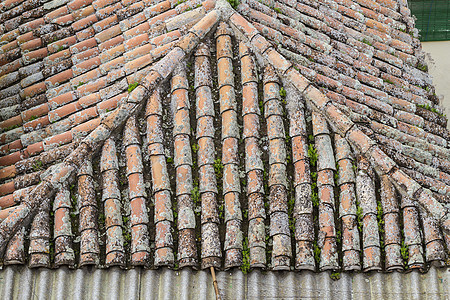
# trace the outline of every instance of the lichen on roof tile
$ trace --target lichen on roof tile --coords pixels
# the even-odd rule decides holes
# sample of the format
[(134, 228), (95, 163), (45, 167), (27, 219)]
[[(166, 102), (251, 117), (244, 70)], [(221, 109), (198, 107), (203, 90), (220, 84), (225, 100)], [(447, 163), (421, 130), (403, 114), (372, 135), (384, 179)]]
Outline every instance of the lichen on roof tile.
[(0, 6), (0, 209), (0, 247), (3, 265), (26, 264), (30, 267), (95, 266), (194, 268), (241, 268), (245, 273), (254, 267), (272, 270), (355, 271), (427, 270), (429, 265), (447, 266), (450, 244), (450, 146), (446, 120), (425, 65), (417, 31), (405, 1), (243, 1), (234, 8), (224, 0), (155, 1), (53, 0), (41, 6), (31, 1), (7, 1)]

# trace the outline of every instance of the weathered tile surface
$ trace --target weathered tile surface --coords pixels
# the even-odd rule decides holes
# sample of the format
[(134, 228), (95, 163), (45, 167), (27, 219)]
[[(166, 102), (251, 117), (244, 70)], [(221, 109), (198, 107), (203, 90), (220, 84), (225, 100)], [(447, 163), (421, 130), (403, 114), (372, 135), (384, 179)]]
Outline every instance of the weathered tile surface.
[(54, 0), (41, 3), (34, 1), (7, 1), (0, 6), (0, 246), (4, 264), (27, 264), (31, 267), (119, 266), (228, 268), (267, 268), (273, 270), (426, 270), (428, 264), (446, 265), (450, 243), (450, 133), (425, 64), (414, 21), (404, 1), (301, 1), (243, 0), (233, 9), (225, 0), (153, 1)]

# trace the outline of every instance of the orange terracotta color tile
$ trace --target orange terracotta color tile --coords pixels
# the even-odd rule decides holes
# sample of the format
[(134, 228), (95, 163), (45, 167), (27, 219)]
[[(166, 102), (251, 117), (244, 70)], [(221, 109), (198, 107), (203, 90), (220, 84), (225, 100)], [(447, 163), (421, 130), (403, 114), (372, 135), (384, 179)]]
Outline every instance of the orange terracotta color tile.
[[(40, 18), (36, 19), (27, 23), (26, 24), (28, 30), (32, 30), (36, 29), (45, 24), (45, 20), (43, 18)], [(15, 29), (14, 31), (11, 32), (15, 32)]]
[(145, 45), (135, 48), (135, 49), (125, 53), (124, 55), (128, 61), (133, 60), (143, 55), (145, 55), (147, 54), (154, 49), (154, 46), (150, 44), (145, 44)]
[(100, 78), (94, 82), (88, 83), (81, 86), (77, 88), (77, 91), (80, 96), (84, 96), (97, 91), (106, 86), (107, 83), (105, 78)]
[(61, 106), (71, 102), (76, 99), (76, 96), (74, 92), (68, 92), (53, 98), (48, 101), (48, 103), (51, 109), (54, 109)]
[(5, 209), (1, 210), (0, 211), (0, 220), (3, 220), (7, 218), (11, 213), (15, 211), (16, 207), (12, 207), (8, 208)]
[(181, 37), (182, 35), (180, 31), (179, 30), (175, 30), (165, 34), (163, 34), (150, 40), (150, 43), (155, 45), (158, 46), (166, 44), (175, 40)]
[(250, 24), (247, 20), (237, 13), (236, 13), (231, 16), (230, 20), (237, 28), (239, 30), (246, 36), (248, 40), (252, 40), (252, 39), (258, 32), (254, 27), (254, 26)]
[(77, 102), (73, 102), (65, 105), (55, 110), (49, 112), (48, 115), (49, 119), (51, 123), (55, 122), (65, 117), (70, 114), (74, 113), (80, 109), (80, 107)]
[(269, 49), (266, 53), (270, 62), (275, 68), (276, 69), (283, 74), (293, 65), (280, 54), (275, 50), (273, 49)]
[(83, 74), (71, 80), (71, 85), (74, 87), (76, 87), (85, 83), (93, 81), (101, 76), (100, 70), (97, 68), (94, 69)]
[(100, 68), (100, 70), (103, 74), (108, 72), (114, 69), (119, 68), (123, 66), (125, 62), (125, 58), (122, 56), (119, 57), (106, 63), (101, 65)]
[(151, 54), (147, 54), (131, 61), (125, 64), (124, 69), (126, 75), (131, 74), (142, 68), (146, 67), (147, 65), (152, 64), (153, 60), (153, 58)]
[(206, 15), (192, 27), (189, 31), (194, 33), (195, 34), (201, 39), (203, 39), (206, 35), (218, 21), (219, 17), (218, 13), (214, 10), (213, 10)]
[(14, 192), (15, 191), (14, 182), (15, 181), (10, 181), (10, 182), (0, 185), (0, 196), (6, 195)]
[(101, 19), (105, 18), (113, 14), (117, 11), (123, 9), (123, 4), (122, 6), (121, 2), (118, 2), (114, 4), (101, 9), (96, 11), (96, 13), (99, 17)]
[(6, 154), (14, 150), (19, 150), (23, 147), (20, 139), (17, 140), (12, 142), (5, 145), (0, 146), (0, 154)]
[(49, 107), (47, 103), (43, 103), (43, 104), (36, 107), (34, 107), (26, 111), (22, 112), (22, 117), (23, 121), (28, 121), (33, 117), (38, 117), (48, 113), (49, 111)]
[(53, 20), (59, 17), (67, 15), (69, 12), (67, 6), (62, 6), (62, 7), (55, 9), (51, 11), (47, 14), (44, 16), (44, 20), (49, 23)]
[(331, 100), (326, 97), (320, 90), (311, 85), (303, 92), (304, 96), (308, 97), (313, 104), (320, 110), (324, 109), (325, 107)]
[(97, 107), (99, 114), (105, 113), (111, 111), (117, 107), (118, 103), (118, 99), (116, 98), (112, 98), (101, 102), (97, 105)]
[(366, 153), (374, 143), (372, 140), (359, 129), (355, 127), (353, 127), (349, 132), (348, 130), (346, 137), (348, 141), (352, 143), (352, 145), (357, 147), (362, 153)]
[(5, 45), (1, 46), (1, 48), (0, 48), (3, 53), (5, 53), (14, 49), (18, 47), (19, 45), (17, 40), (15, 40)]
[(70, 24), (74, 21), (72, 14), (70, 14), (56, 18), (53, 22), (59, 25), (60, 26), (66, 26)]
[(84, 29), (90, 26), (98, 21), (98, 20), (95, 14), (92, 14), (88, 16), (73, 23), (71, 26), (74, 31), (79, 31)]
[(33, 32), (31, 31), (32, 32), (28, 32), (17, 37), (17, 42), (20, 44), (22, 44), (26, 42), (34, 39), (38, 37), (34, 36)]
[(105, 63), (119, 56), (125, 52), (125, 48), (123, 44), (120, 44), (117, 46), (102, 52), (99, 56), (100, 59), (102, 63)]
[(170, 9), (172, 10), (167, 11), (152, 18), (148, 21), (149, 25), (154, 26), (152, 25), (157, 25), (177, 15), (177, 13), (174, 9)]
[(169, 51), (173, 49), (176, 44), (176, 41), (174, 41), (159, 47), (151, 51), (151, 53), (154, 58), (158, 58), (163, 56), (167, 54)]
[(92, 2), (92, 6), (97, 10), (98, 10), (114, 3), (118, 1), (116, 0), (96, 0)]
[(92, 2), (92, 0), (75, 0), (68, 3), (67, 6), (71, 11), (74, 11), (80, 8), (91, 4)]
[(143, 45), (149, 42), (149, 35), (146, 33), (144, 33), (139, 35), (133, 37), (133, 38), (126, 41), (125, 40), (124, 46), (127, 51), (129, 51), (135, 48)]
[(97, 43), (95, 39), (94, 38), (90, 38), (76, 44), (70, 47), (70, 51), (74, 54), (80, 53), (89, 49), (97, 46)]
[(44, 150), (46, 146), (47, 147), (50, 147), (54, 145), (58, 145), (57, 146), (61, 145), (66, 144), (72, 141), (72, 132), (70, 131), (68, 131), (49, 138), (45, 139), (44, 144)]
[(39, 48), (42, 46), (42, 42), (41, 38), (37, 38), (32, 40), (31, 40), (24, 43), (20, 45), (21, 50), (24, 51), (31, 51)]
[(35, 84), (26, 88), (21, 91), (21, 96), (24, 98), (32, 97), (41, 93), (45, 91), (46, 90), (46, 86), (44, 82), (40, 82), (40, 83)]
[(0, 166), (8, 166), (13, 164), (23, 159), (28, 157), (28, 153), (25, 151), (18, 151), (11, 154), (1, 157), (0, 158)]
[(99, 126), (101, 122), (101, 118), (96, 118), (81, 124), (73, 128), (72, 131), (73, 136), (75, 137), (81, 133), (88, 133), (92, 131)]
[(326, 111), (328, 116), (334, 123), (339, 130), (345, 135), (347, 132), (354, 124), (343, 112), (337, 109), (335, 105), (330, 105), (326, 106)]
[(100, 21), (99, 21), (93, 25), (94, 29), (97, 33), (107, 29), (108, 28), (118, 23), (118, 20), (117, 15), (114, 15), (107, 18)]
[(77, 76), (86, 72), (100, 65), (101, 64), (100, 59), (98, 56), (84, 61), (72, 67), (74, 77), (75, 76)]
[(91, 6), (88, 6), (82, 9), (78, 10), (72, 12), (72, 14), (75, 20), (79, 20), (87, 17), (95, 13), (95, 9)]
[(13, 72), (19, 69), (22, 65), (22, 59), (16, 59), (16, 60), (8, 64), (1, 67), (0, 70), (0, 76)]
[(152, 16), (157, 15), (170, 9), (171, 9), (171, 2), (166, 0), (156, 4), (149, 8), (149, 12)]
[(100, 51), (104, 51), (114, 47), (122, 43), (123, 43), (124, 40), (123, 35), (119, 35), (115, 37), (104, 42), (99, 45), (99, 49)]
[(78, 41), (81, 41), (92, 38), (94, 37), (95, 33), (94, 29), (90, 27), (87, 28), (83, 30), (77, 32), (76, 35)]
[(367, 19), (366, 21), (366, 25), (371, 28), (373, 28), (379, 31), (384, 33), (388, 33), (391, 31), (390, 27), (384, 24), (377, 21), (371, 19)]
[(216, 2), (217, 1), (211, 0), (207, 0), (202, 2), (202, 5), (207, 12), (213, 9), (214, 9)]
[(76, 65), (84, 61), (85, 60), (90, 59), (99, 55), (99, 51), (98, 47), (88, 48), (87, 50), (77, 54), (73, 54), (71, 59), (72, 59), (73, 64)]
[(116, 25), (95, 35), (95, 37), (98, 43), (102, 43), (113, 38), (114, 37), (121, 34), (120, 26), (118, 25)]
[(55, 63), (63, 60), (70, 57), (71, 55), (70, 50), (68, 49), (60, 51), (59, 51), (48, 56), (44, 59), (46, 60), (50, 63)]
[(47, 78), (45, 82), (49, 85), (50, 88), (58, 85), (65, 82), (73, 77), (73, 73), (72, 69), (68, 69), (66, 70), (61, 72), (49, 78)]
[(147, 21), (147, 19), (144, 12), (141, 11), (145, 8), (145, 5), (141, 2), (139, 2), (129, 6), (126, 10), (129, 11), (135, 12), (139, 12), (129, 18), (120, 21), (121, 31), (125, 31), (137, 25)]
[(123, 67), (121, 67), (116, 69), (110, 70), (107, 74), (106, 79), (108, 83), (113, 83), (118, 80), (125, 76), (126, 75), (124, 71)]
[(0, 47), (1, 51), (1, 53), (5, 53), (13, 50), (17, 48), (18, 46), (19, 48), (19, 44), (17, 40), (13, 40), (15, 41), (10, 42), (7, 44)]
[(46, 48), (42, 48), (34, 51), (30, 52), (29, 52), (23, 55), (24, 60), (28, 62), (33, 62), (37, 60), (41, 59), (47, 56), (48, 55), (48, 51)]
[(92, 105), (98, 103), (96, 102), (100, 101), (100, 95), (97, 93), (93, 93), (79, 99), (78, 101), (79, 105), (83, 108), (85, 108)]
[(73, 115), (72, 119), (71, 117), (72, 123), (72, 124), (76, 125), (91, 119), (97, 117), (98, 115), (96, 107), (92, 107), (87, 109), (86, 109), (79, 112)]
[(77, 43), (76, 37), (75, 36), (72, 36), (68, 37), (53, 43), (47, 46), (49, 53), (56, 53), (60, 51), (60, 50), (64, 48), (64, 49), (69, 47)]
[[(3, 179), (12, 178), (16, 176), (16, 169), (14, 165), (13, 165), (0, 169), (0, 180)], [(0, 206), (2, 206), (1, 203)]]
[(0, 207), (3, 208), (10, 207), (14, 205), (15, 203), (13, 194), (9, 194), (9, 195), (1, 197), (0, 200)]
[(0, 37), (0, 42), (5, 42), (3, 41), (9, 42), (16, 38), (20, 33), (18, 29), (11, 31), (7, 33), (3, 34), (4, 35)]
[(390, 158), (377, 146), (374, 146), (370, 152), (370, 156), (373, 161), (380, 170), (385, 174), (390, 172), (396, 165), (394, 161)]
[(286, 72), (286, 77), (299, 92), (303, 92), (309, 84), (309, 81), (304, 77), (296, 70), (293, 67)]
[(45, 127), (46, 126), (50, 123), (48, 115), (47, 115), (31, 121), (30, 121), (24, 124), (23, 127), (25, 131), (31, 131), (36, 129)]
[(145, 22), (131, 29), (124, 32), (123, 34), (126, 39), (129, 39), (144, 33), (147, 33), (148, 30), (150, 30), (150, 26), (148, 22)]
[(22, 118), (19, 114), (18, 116), (13, 117), (1, 122), (0, 123), (0, 128), (4, 129), (10, 127), (14, 126), (18, 125), (17, 126), (22, 124)]
[(43, 142), (37, 142), (37, 143), (30, 145), (26, 148), (26, 150), (29, 154), (31, 156), (35, 155), (42, 152), (44, 150), (43, 146)]

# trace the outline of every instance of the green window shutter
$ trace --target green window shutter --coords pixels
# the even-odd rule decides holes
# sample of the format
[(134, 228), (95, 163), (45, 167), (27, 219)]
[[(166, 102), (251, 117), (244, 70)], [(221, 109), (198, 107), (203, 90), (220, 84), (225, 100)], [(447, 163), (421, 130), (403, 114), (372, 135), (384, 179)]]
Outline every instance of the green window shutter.
[(421, 41), (435, 41), (450, 40), (450, 0), (409, 0), (409, 6), (413, 15), (417, 17), (416, 23), (416, 27), (420, 32), (420, 37)]

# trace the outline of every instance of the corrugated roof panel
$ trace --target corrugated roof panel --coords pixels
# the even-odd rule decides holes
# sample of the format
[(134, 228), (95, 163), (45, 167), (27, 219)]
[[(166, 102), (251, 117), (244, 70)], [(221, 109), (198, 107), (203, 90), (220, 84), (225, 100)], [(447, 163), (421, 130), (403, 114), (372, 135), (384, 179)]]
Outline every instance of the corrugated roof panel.
[[(210, 273), (206, 271), (194, 271), (187, 269), (176, 271), (167, 269), (147, 270), (140, 268), (125, 270), (116, 267), (108, 269), (87, 268), (72, 270), (63, 267), (57, 270), (41, 269), (31, 269), (21, 266), (9, 266), (0, 272), (0, 299), (169, 299), (214, 299), (215, 296)], [(328, 272), (314, 273), (309, 271), (297, 272), (263, 272), (256, 270), (246, 275), (239, 271), (225, 272), (217, 272), (217, 278), (222, 299), (342, 299), (450, 299), (450, 272), (444, 268), (440, 269), (433, 267), (425, 275), (415, 271), (408, 273), (370, 273), (369, 275), (360, 273), (342, 273), (340, 280), (331, 280)]]

